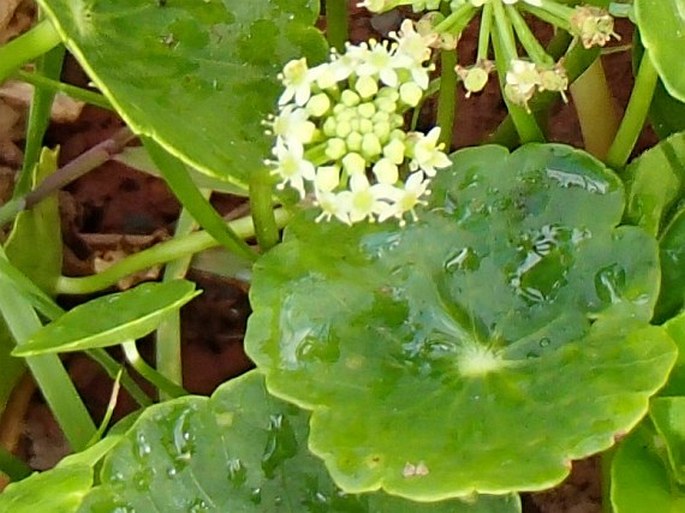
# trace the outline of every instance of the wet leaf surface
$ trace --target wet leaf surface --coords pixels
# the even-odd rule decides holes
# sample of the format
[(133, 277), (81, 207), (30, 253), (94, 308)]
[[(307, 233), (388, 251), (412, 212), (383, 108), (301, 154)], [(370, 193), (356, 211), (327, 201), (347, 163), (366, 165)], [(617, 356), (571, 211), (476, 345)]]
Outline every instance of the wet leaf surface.
[(608, 448), (617, 434), (625, 433), (646, 413), (648, 398), (663, 384), (676, 356), (673, 344), (662, 328), (647, 326), (657, 295), (659, 274), (656, 241), (638, 227), (617, 227), (623, 211), (623, 187), (616, 176), (588, 154), (560, 145), (528, 145), (510, 155), (501, 147), (486, 146), (454, 153), (453, 167), (438, 174), (428, 206), (419, 212), (419, 221), (402, 228), (392, 223), (348, 226), (313, 222), (313, 215), (303, 215), (288, 226), (284, 243), (267, 254), (256, 266), (250, 298), (254, 309), (246, 337), (247, 352), (266, 374), (270, 392), (313, 410), (310, 448), (324, 459), (337, 484), (351, 493), (380, 488), (408, 497), (432, 500), (479, 491), (492, 493), (547, 488), (565, 478), (570, 461)]
[(198, 170), (245, 187), (249, 171), (264, 165), (262, 161), (269, 153), (270, 143), (260, 122), (273, 110), (281, 86), (276, 77), (285, 63), (292, 58), (306, 56), (313, 60), (324, 58), (326, 49), (323, 37), (313, 26), (320, 2), (313, 0), (163, 0), (119, 0), (104, 2), (75, 2), (71, 0), (40, 0), (40, 4), (56, 26), (70, 50), (131, 128), (138, 133), (148, 136)]
[(268, 395), (261, 374), (252, 372), (220, 387), (211, 398), (186, 397), (151, 407), (144, 412), (127, 433), (124, 440), (105, 458), (101, 473), (101, 484), (91, 491), (78, 511), (82, 513), (98, 513), (103, 511), (185, 513), (242, 511), (309, 513), (518, 513), (520, 508), (517, 496), (471, 498), (469, 502), (455, 500), (442, 503), (418, 504), (380, 493), (358, 496), (342, 494), (334, 485), (321, 462), (307, 451), (308, 414), (294, 406)]

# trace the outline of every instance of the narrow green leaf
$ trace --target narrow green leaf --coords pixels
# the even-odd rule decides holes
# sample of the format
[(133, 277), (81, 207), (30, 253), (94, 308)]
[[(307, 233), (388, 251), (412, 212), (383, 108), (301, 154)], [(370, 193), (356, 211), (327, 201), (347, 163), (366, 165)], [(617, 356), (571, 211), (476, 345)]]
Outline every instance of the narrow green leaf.
[(17, 347), (13, 353), (16, 356), (30, 356), (39, 354), (81, 350), (116, 345), (128, 340), (140, 338), (154, 331), (166, 313), (178, 309), (201, 292), (196, 290), (193, 283), (183, 280), (176, 280), (164, 283), (145, 283), (127, 291), (98, 298), (76, 307), (35, 333), (26, 343)]
[[(13, 229), (5, 245), (5, 251), (9, 261), (32, 280), (43, 290), (48, 293), (53, 293), (57, 278), (61, 275), (62, 259), (62, 245), (59, 213), (57, 196), (53, 195), (40, 203), (30, 210), (19, 213), (15, 221)], [(34, 171), (32, 189), (43, 180), (57, 169), (58, 152), (45, 149), (40, 156), (40, 160)]]

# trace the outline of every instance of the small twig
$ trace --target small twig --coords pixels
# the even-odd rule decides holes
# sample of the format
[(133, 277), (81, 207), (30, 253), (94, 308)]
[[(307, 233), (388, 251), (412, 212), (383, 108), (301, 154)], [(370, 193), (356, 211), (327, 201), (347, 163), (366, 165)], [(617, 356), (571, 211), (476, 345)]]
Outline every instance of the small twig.
[(25, 196), (25, 209), (31, 208), (48, 196), (111, 159), (115, 155), (120, 153), (127, 144), (135, 138), (135, 134), (126, 126), (117, 131), (114, 135), (98, 144), (70, 162), (45, 179), (38, 187)]

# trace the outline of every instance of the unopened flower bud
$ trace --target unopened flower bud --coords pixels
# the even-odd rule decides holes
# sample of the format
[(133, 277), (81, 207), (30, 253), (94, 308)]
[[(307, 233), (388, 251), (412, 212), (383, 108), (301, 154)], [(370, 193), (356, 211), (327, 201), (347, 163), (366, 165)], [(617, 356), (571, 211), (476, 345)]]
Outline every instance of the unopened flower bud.
[(580, 6), (576, 8), (570, 20), (573, 33), (579, 36), (585, 48), (590, 48), (594, 46), (603, 46), (609, 41), (612, 36), (618, 40), (621, 38), (614, 30), (614, 19), (606, 10), (595, 6)]

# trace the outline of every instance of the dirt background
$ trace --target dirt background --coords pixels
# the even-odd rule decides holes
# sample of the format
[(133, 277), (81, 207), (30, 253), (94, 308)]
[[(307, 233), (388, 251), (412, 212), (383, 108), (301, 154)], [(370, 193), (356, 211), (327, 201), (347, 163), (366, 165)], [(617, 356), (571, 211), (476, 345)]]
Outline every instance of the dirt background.
[[(179, 211), (179, 204), (160, 180), (136, 171), (116, 162), (110, 161), (69, 186), (60, 194), (64, 243), (64, 274), (74, 276), (89, 274), (127, 255), (170, 237)], [(221, 383), (252, 368), (242, 349), (242, 340), (249, 311), (246, 283), (192, 269), (189, 276), (205, 292), (182, 310), (184, 385), (192, 393), (209, 394)], [(14, 449), (35, 469), (48, 469), (68, 452), (68, 447), (39, 394), (35, 394), (30, 380), (25, 380), (16, 393), (15, 401), (32, 396), (20, 411), (24, 422), (10, 421)], [(46, 146), (61, 146), (60, 160), (63, 165), (111, 135), (122, 126), (121, 120), (106, 111), (62, 98), (46, 138)], [(601, 496), (597, 459), (589, 459), (575, 463), (570, 478), (550, 492), (523, 495), (524, 513), (599, 513)], [(0, 88), (0, 202), (10, 196), (15, 173), (21, 166), (24, 123), (31, 90), (13, 83)], [(453, 142), (453, 149), (480, 143), (493, 131), (507, 114), (495, 80), (491, 80), (484, 92), (465, 100), (461, 91)], [(70, 373), (95, 418), (102, 418), (110, 397), (111, 382), (90, 359), (77, 355), (66, 360)], [(381, 37), (399, 25), (402, 15), (399, 10), (376, 17), (355, 6), (357, 0), (351, 0), (350, 6), (352, 42)], [(619, 51), (602, 57), (619, 113), (625, 108), (632, 85), (630, 51)], [(0, 43), (13, 37), (30, 26), (35, 12), (31, 0), (1, 0), (0, 5)], [(582, 146), (580, 129), (572, 102), (560, 103), (553, 109), (549, 127), (551, 140)], [(461, 39), (458, 50), (461, 63), (472, 63), (475, 57), (477, 26), (473, 23)], [(73, 58), (67, 58), (62, 80), (83, 87), (88, 86), (88, 80)], [(241, 205), (235, 198), (219, 195), (212, 200), (219, 211), (226, 215)], [(122, 394), (115, 416), (120, 418), (134, 406), (131, 399)], [(630, 44), (632, 25), (621, 22), (618, 26), (622, 45)], [(638, 143), (637, 153), (654, 143), (654, 136), (647, 129)], [(434, 119), (430, 102), (422, 113), (422, 123), (429, 126)], [(549, 27), (536, 23), (536, 30), (544, 39), (552, 35)], [(69, 306), (88, 298), (61, 298), (63, 305)], [(155, 278), (160, 271), (154, 268), (145, 278)], [(140, 344), (151, 353), (152, 344)]]

